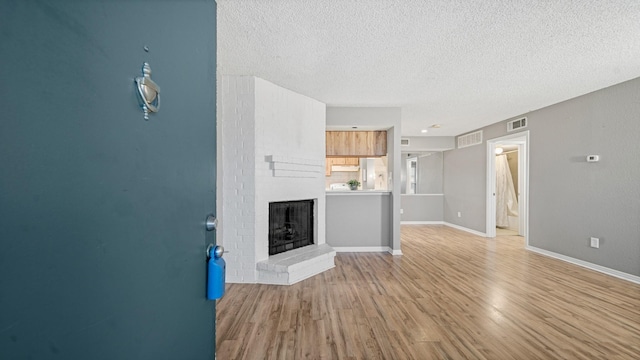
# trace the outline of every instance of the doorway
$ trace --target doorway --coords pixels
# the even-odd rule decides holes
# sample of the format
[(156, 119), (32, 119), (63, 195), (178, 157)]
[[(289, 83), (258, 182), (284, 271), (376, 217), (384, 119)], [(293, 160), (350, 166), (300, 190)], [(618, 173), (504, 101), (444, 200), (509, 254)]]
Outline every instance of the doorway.
[(513, 229), (517, 229), (517, 234), (524, 237), (528, 242), (528, 179), (529, 163), (528, 159), (529, 149), (529, 131), (525, 131), (493, 139), (487, 141), (487, 180), (486, 203), (486, 237), (496, 237), (497, 213), (497, 173), (498, 163), (496, 155), (496, 149), (502, 149), (504, 154), (506, 148), (513, 155), (517, 154), (517, 176), (513, 176), (515, 191), (515, 197), (517, 204), (512, 204), (516, 207), (509, 211), (504, 208), (507, 219), (501, 219), (500, 226)]
[(407, 174), (406, 179), (406, 194), (417, 194), (418, 192), (417, 186), (418, 180), (417, 157), (413, 157), (406, 160), (406, 169)]
[(496, 171), (496, 194), (495, 198), (496, 204), (496, 236), (507, 235), (511, 236), (516, 235), (520, 235), (519, 230), (519, 196), (520, 184), (518, 184), (519, 154), (519, 145), (515, 144), (498, 144), (495, 149)]

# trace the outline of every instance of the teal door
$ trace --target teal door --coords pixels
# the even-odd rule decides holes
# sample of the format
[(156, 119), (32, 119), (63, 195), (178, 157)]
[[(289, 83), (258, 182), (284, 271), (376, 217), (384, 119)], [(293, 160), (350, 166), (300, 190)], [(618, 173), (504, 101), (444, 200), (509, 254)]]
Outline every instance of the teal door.
[[(205, 246), (215, 241), (213, 233), (205, 231), (204, 219), (215, 210), (215, 128), (216, 11), (214, 0), (122, 1), (93, 0), (70, 1), (2, 0), (0, 8), (0, 359), (213, 359), (215, 351), (215, 302), (205, 300), (206, 269)], [(134, 78), (141, 75), (142, 62), (149, 62), (153, 79), (161, 88), (160, 110), (145, 121), (136, 94)]]

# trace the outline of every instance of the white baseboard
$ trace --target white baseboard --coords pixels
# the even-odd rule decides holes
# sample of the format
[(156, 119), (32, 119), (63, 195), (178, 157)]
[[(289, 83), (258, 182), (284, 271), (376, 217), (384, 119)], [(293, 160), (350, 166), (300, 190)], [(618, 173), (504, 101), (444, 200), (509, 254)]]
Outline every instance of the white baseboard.
[(615, 277), (635, 283), (640, 284), (640, 276), (637, 276), (602, 266), (581, 260), (560, 254), (542, 249), (527, 245), (525, 247), (526, 249), (539, 254), (557, 259), (577, 265), (586, 268), (606, 274)]
[(333, 246), (333, 249), (337, 252), (390, 252), (392, 251), (390, 247), (386, 246), (374, 247), (337, 247)]
[(379, 247), (332, 247), (337, 253), (344, 252), (387, 252), (394, 256), (399, 256), (404, 255), (400, 249), (394, 250), (389, 247), (385, 246)]
[(401, 221), (401, 225), (442, 225), (445, 223), (442, 221)]
[(486, 234), (475, 230), (470, 229), (454, 224), (452, 224), (447, 222), (443, 222), (444, 225), (463, 231), (468, 232), (472, 234), (477, 235), (483, 237), (487, 237)]

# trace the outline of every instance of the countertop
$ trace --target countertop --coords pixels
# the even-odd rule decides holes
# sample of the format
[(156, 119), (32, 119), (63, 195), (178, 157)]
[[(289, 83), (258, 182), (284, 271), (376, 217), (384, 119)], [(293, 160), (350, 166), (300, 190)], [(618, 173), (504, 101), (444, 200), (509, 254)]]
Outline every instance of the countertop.
[(343, 196), (366, 195), (375, 195), (380, 196), (384, 195), (388, 195), (392, 192), (389, 190), (356, 190), (340, 191), (336, 191), (326, 190), (326, 195), (329, 196)]

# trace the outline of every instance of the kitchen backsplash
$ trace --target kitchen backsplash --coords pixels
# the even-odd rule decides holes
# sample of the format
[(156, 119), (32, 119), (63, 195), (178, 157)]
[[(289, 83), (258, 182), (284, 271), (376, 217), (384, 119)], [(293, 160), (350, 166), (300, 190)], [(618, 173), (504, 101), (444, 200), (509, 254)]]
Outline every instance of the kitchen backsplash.
[[(331, 183), (345, 183), (350, 180), (355, 179), (361, 182), (360, 190), (388, 190), (388, 177), (387, 168), (388, 170), (387, 156), (384, 157), (360, 159), (360, 170), (352, 172), (348, 171), (332, 171), (330, 176), (325, 177), (325, 189), (329, 189)], [(362, 169), (367, 169), (367, 179), (368, 183), (365, 183), (362, 178)]]
[(329, 189), (330, 184), (337, 183), (345, 183), (352, 179), (356, 179), (361, 182), (362, 182), (359, 176), (359, 171), (353, 172), (333, 171), (330, 176), (327, 176), (325, 182), (325, 189)]

